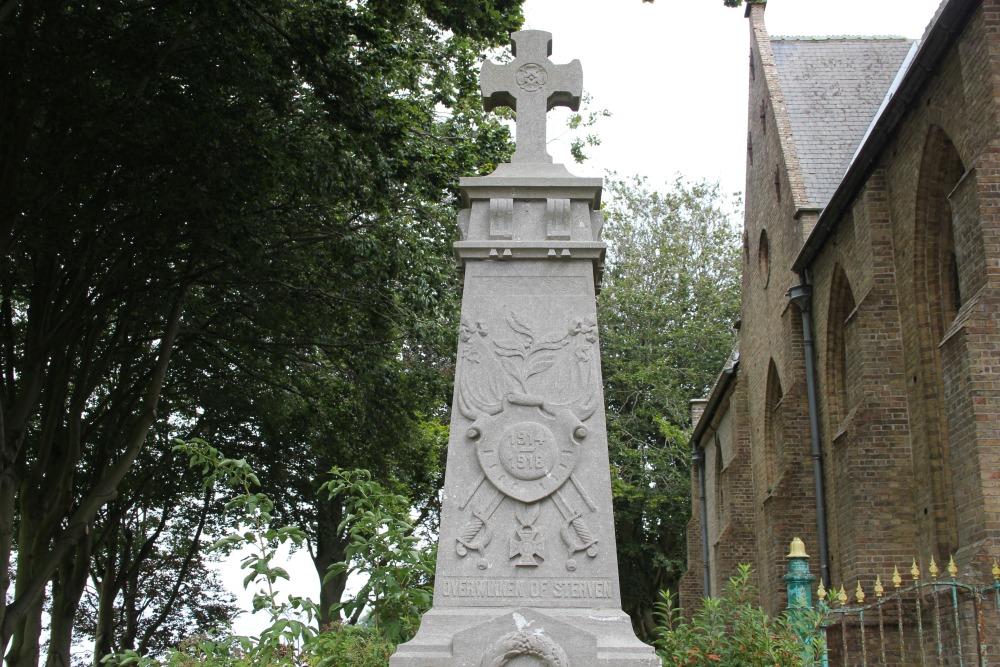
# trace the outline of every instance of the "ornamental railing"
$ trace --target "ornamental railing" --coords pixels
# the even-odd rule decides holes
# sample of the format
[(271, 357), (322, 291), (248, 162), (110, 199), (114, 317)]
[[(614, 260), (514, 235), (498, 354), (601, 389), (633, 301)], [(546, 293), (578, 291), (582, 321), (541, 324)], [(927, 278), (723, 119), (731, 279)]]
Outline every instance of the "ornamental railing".
[[(992, 571), (993, 583), (979, 584), (959, 579), (953, 557), (943, 574), (932, 558), (924, 575), (915, 559), (904, 575), (896, 566), (884, 585), (880, 574), (876, 574), (874, 581), (857, 581), (850, 595), (846, 584), (827, 592), (821, 581), (816, 591), (816, 607), (825, 617), (819, 631), (825, 635), (826, 654), (821, 664), (833, 667), (881, 665), (907, 667), (983, 667), (1000, 664), (1000, 564), (993, 562)], [(801, 541), (793, 542), (789, 557), (789, 573), (785, 578), (788, 588), (790, 613), (812, 604), (811, 588), (814, 578), (808, 571), (807, 556)]]

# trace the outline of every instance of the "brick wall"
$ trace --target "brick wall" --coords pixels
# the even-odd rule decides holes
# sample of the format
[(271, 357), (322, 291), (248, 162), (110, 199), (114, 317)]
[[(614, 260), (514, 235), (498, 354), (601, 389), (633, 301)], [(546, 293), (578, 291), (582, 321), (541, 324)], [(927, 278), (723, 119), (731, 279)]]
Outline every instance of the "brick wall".
[(751, 456), (747, 431), (746, 394), (743, 384), (737, 375), (708, 421), (697, 446), (705, 458), (706, 516), (701, 515), (700, 488), (697, 473), (692, 476), (692, 517), (688, 524), (688, 569), (681, 581), (680, 588), (681, 603), (688, 614), (692, 613), (705, 593), (703, 580), (702, 521), (707, 523), (711, 594), (718, 594), (736, 573), (739, 564), (753, 562), (756, 551), (755, 536), (752, 526), (754, 516), (750, 460)]
[[(803, 240), (803, 226), (812, 223), (808, 216), (795, 216), (807, 199), (768, 35), (763, 23), (764, 6), (750, 6), (751, 52), (755, 68), (751, 78), (748, 118), (752, 156), (748, 150), (745, 225), (748, 247), (744, 257), (741, 342), (741, 377), (745, 384), (747, 413), (747, 439), (751, 453), (752, 503), (756, 517), (754, 529), (758, 552), (755, 560), (763, 600), (784, 602), (785, 555), (792, 539), (797, 536), (815, 545), (815, 504), (811, 474), (810, 442), (800, 314), (784, 294), (800, 281), (790, 268)], [(764, 236), (767, 240), (767, 263), (762, 262)], [(776, 384), (780, 382), (780, 400), (776, 400)]]
[[(808, 268), (814, 294), (811, 303), (832, 578), (850, 588), (916, 556), (945, 563), (951, 551), (965, 574), (1000, 555), (1000, 207), (1000, 0), (984, 0), (929, 77)], [(801, 279), (790, 269), (820, 214), (807, 207), (802, 174), (764, 21), (764, 5), (749, 6), (751, 52), (741, 343), (739, 379), (728, 403), (734, 451), (745, 457), (746, 476), (717, 470), (715, 498), (723, 498), (712, 558), (713, 580), (724, 580), (737, 562), (754, 561), (763, 599), (772, 612), (784, 607), (785, 554), (792, 537), (802, 537), (818, 572), (816, 520), (802, 332), (802, 314), (785, 293)], [(698, 577), (685, 577), (684, 597), (701, 590), (700, 517), (696, 511), (689, 532), (691, 565)], [(727, 533), (736, 515), (749, 517), (743, 534)]]

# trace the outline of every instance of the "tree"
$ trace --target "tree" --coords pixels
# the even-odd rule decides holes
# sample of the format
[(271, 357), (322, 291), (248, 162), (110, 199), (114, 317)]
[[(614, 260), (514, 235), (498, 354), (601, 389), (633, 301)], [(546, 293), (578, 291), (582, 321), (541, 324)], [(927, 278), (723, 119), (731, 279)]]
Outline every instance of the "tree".
[[(723, 0), (724, 6), (731, 7), (739, 7), (743, 5), (743, 0)], [(747, 0), (747, 4), (756, 4), (764, 2), (764, 0)], [(642, 0), (644, 2), (652, 4), (655, 0)]]
[[(322, 2), (229, 0), (208, 3), (12, 1), (0, 4), (0, 285), (0, 561), (0, 643), (11, 667), (38, 664), (42, 601), (51, 582), (53, 617), (47, 665), (67, 665), (72, 625), (66, 619), (81, 597), (96, 542), (115, 531), (108, 503), (140, 497), (136, 463), (150, 456), (151, 444), (198, 433), (246, 443), (261, 441), (256, 399), (308, 390), (301, 370), (328, 371), (347, 392), (358, 378), (375, 378), (363, 393), (370, 396), (404, 345), (434, 327), (448, 293), (440, 278), (448, 256), (439, 247), (451, 237), (455, 174), (487, 171), (509, 151), (507, 130), (481, 113), (474, 67), (484, 46), (499, 44), (520, 23), (519, 0)], [(382, 416), (413, 412), (405, 403)]]
[(347, 463), (370, 471), (392, 492), (406, 497), (420, 515), (416, 523), (424, 528), (437, 516), (435, 508), (443, 475), (442, 457), (447, 439), (446, 408), (450, 392), (447, 370), (424, 354), (413, 358), (413, 349), (401, 349), (401, 345), (385, 345), (388, 357), (367, 368), (356, 368), (348, 379), (335, 372), (300, 374), (293, 382), (310, 382), (309, 389), (269, 392), (255, 423), (260, 424), (259, 450), (244, 453), (262, 473), (264, 491), (275, 498), (275, 515), (286, 524), (299, 526), (308, 537), (308, 548), (322, 584), (318, 599), (321, 624), (326, 625), (339, 619), (339, 612), (330, 610), (340, 602), (347, 579), (346, 570), (333, 577), (326, 576), (331, 565), (345, 560), (351, 538), (352, 522), (347, 522), (349, 497), (319, 492), (333, 467)]
[[(101, 657), (110, 652), (136, 648), (141, 654), (164, 651), (186, 637), (229, 625), (238, 612), (234, 597), (223, 586), (217, 571), (219, 555), (206, 553), (208, 537), (223, 530), (224, 507), (215, 488), (209, 486), (200, 494), (192, 493), (192, 487), (197, 490), (200, 478), (193, 474), (183, 457), (174, 456), (152, 462), (159, 475), (142, 475), (144, 484), (125, 490), (102, 510), (96, 523), (101, 532), (95, 537), (90, 577), (91, 581), (75, 613), (76, 644), (82, 643), (81, 635), (93, 640), (94, 654)], [(132, 493), (152, 495), (147, 499), (132, 499)]]
[(607, 268), (598, 305), (612, 472), (612, 482), (623, 604), (641, 636), (651, 638), (656, 591), (675, 587), (685, 568), (685, 525), (689, 516), (690, 458), (688, 439), (690, 431), (689, 401), (707, 394), (734, 343), (733, 325), (739, 310), (740, 260), (737, 236), (718, 186), (703, 182), (689, 184), (678, 178), (666, 193), (651, 189), (644, 179), (636, 177), (626, 180), (610, 179), (604, 234), (609, 246)]
[[(276, 526), (272, 499), (260, 491), (260, 480), (245, 460), (231, 459), (198, 438), (187, 443), (178, 441), (175, 446), (203, 476), (207, 488), (224, 485), (235, 493), (224, 508), (231, 524), (226, 534), (213, 545), (212, 550), (233, 547), (247, 549), (240, 566), (246, 573), (245, 583), (255, 586), (254, 613), (262, 613), (270, 623), (255, 637), (233, 635), (227, 627), (187, 637), (178, 645), (150, 657), (130, 648), (108, 656), (102, 665), (144, 667), (288, 667), (310, 665), (317, 667), (386, 667), (397, 643), (411, 637), (419, 622), (420, 614), (431, 606), (434, 550), (425, 550), (411, 531), (409, 498), (389, 492), (365, 470), (333, 470), (321, 492), (340, 497), (357, 520), (344, 522), (351, 536), (347, 559), (336, 568), (359, 573), (367, 582), (345, 606), (351, 622), (325, 627), (319, 626), (316, 604), (307, 598), (280, 599), (274, 584), (290, 574), (275, 563), (276, 548), (282, 544), (302, 544), (306, 535), (295, 526)], [(367, 608), (370, 612), (361, 624), (357, 622)]]

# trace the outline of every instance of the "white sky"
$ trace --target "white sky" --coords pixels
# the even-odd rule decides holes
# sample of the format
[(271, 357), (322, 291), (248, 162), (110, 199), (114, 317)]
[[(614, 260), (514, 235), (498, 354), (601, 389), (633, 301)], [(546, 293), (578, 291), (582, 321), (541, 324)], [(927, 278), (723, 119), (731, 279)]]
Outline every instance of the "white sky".
[[(584, 165), (574, 165), (565, 140), (548, 145), (556, 162), (564, 162), (575, 175), (603, 177), (605, 170), (648, 176), (654, 186), (668, 183), (678, 173), (689, 179), (719, 180), (726, 192), (744, 191), (747, 107), (749, 31), (743, 8), (726, 8), (720, 0), (657, 0), (652, 4), (634, 0), (526, 0), (525, 27), (553, 32), (553, 62), (559, 64), (578, 58), (582, 62), (585, 88), (594, 98), (594, 108), (608, 108), (614, 115), (593, 128), (603, 141)], [(898, 35), (919, 39), (938, 6), (939, 0), (770, 0), (764, 17), (770, 35)], [(294, 581), (282, 587), (283, 595), (291, 593), (318, 599), (318, 579), (306, 552), (299, 552), (286, 566)], [(248, 610), (252, 593), (241, 591), (244, 572), (238, 569), (238, 558), (231, 558), (223, 570), (224, 579)], [(238, 633), (259, 633), (266, 619), (245, 614), (235, 625)], [(569, 111), (560, 108), (550, 113), (549, 138), (560, 134)]]
[[(623, 175), (638, 174), (648, 176), (654, 185), (663, 185), (679, 173), (690, 179), (720, 180), (725, 192), (744, 191), (747, 109), (749, 29), (743, 8), (728, 8), (719, 0), (656, 0), (654, 4), (634, 0), (526, 0), (525, 28), (547, 30), (553, 34), (552, 62), (559, 64), (578, 58), (583, 65), (584, 89), (593, 96), (593, 107), (610, 109), (614, 116), (601, 120), (595, 129), (603, 142), (584, 165), (574, 165), (566, 147), (548, 146), (556, 162), (565, 162), (573, 173), (582, 176), (602, 176), (607, 168)], [(938, 6), (938, 0), (771, 0), (766, 7), (765, 20), (770, 35), (898, 35), (919, 39)], [(561, 133), (568, 110), (558, 109), (550, 113), (550, 138)]]

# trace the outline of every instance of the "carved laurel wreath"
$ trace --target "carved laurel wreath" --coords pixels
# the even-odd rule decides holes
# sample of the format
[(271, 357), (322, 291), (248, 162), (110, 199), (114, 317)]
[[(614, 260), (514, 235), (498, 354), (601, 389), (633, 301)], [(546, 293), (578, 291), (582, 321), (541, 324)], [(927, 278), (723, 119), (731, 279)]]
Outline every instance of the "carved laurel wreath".
[(551, 639), (543, 634), (528, 633), (521, 630), (513, 632), (498, 639), (485, 654), (481, 663), (481, 667), (501, 667), (514, 658), (522, 656), (532, 656), (539, 659), (548, 667), (568, 667), (569, 662), (565, 651)]

